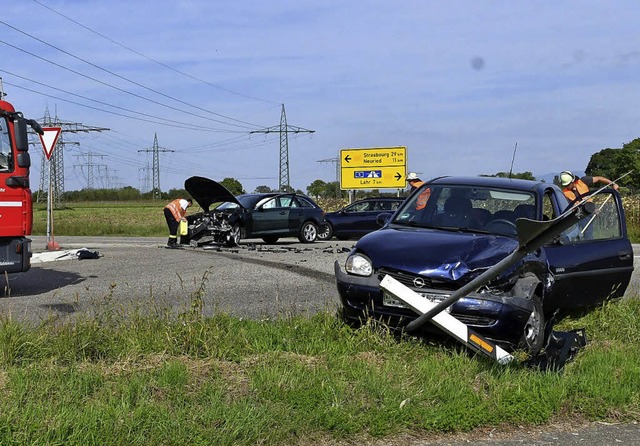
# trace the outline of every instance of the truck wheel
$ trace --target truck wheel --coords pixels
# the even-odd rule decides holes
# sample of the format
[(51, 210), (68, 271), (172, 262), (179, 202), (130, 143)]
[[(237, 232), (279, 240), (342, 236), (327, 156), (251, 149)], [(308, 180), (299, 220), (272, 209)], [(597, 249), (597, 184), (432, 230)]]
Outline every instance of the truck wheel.
[(520, 347), (526, 350), (529, 354), (534, 355), (538, 354), (544, 345), (545, 339), (545, 321), (541, 298), (535, 294), (532, 295), (532, 300), (534, 304), (534, 308), (525, 325), (520, 342)]
[(298, 237), (299, 241), (303, 243), (314, 243), (318, 235), (318, 228), (316, 224), (310, 221), (304, 223), (300, 229)]

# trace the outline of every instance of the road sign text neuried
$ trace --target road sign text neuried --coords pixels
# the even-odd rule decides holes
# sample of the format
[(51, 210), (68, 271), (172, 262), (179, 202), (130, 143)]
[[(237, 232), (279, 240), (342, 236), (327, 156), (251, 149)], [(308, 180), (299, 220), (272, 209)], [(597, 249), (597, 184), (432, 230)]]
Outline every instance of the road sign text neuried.
[(406, 147), (390, 147), (388, 148), (348, 149), (341, 150), (340, 158), (341, 168), (341, 189), (391, 188), (400, 189), (406, 187)]

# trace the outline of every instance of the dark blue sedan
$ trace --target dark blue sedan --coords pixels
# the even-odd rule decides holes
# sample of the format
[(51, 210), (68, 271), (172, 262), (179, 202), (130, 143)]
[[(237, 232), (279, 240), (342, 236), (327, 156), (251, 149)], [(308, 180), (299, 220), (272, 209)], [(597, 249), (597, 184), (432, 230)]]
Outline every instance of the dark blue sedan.
[[(513, 252), (518, 246), (515, 221), (520, 218), (547, 220), (556, 218), (567, 208), (568, 202), (559, 188), (550, 183), (485, 177), (441, 177), (426, 183), (409, 197), (383, 228), (359, 239), (344, 265), (335, 264), (337, 286), (346, 320), (358, 323), (368, 317), (375, 317), (396, 328), (402, 328), (419, 315), (380, 288), (380, 282), (387, 274), (433, 302), (441, 301)], [(547, 322), (575, 312), (596, 307), (606, 300), (621, 297), (627, 288), (633, 268), (633, 251), (627, 235), (620, 195), (612, 189), (604, 189), (592, 198), (597, 212), (566, 230), (553, 241), (536, 250), (480, 288), (448, 307), (446, 311), (480, 334), (510, 349), (520, 348), (536, 354), (545, 344)]]
[(360, 200), (346, 206), (338, 211), (326, 213), (325, 218), (327, 224), (324, 229), (318, 235), (319, 240), (329, 240), (334, 236), (340, 240), (345, 240), (349, 238), (358, 238), (380, 228), (377, 218), (381, 213), (391, 213), (395, 212), (404, 200), (404, 198), (382, 197), (377, 197)]

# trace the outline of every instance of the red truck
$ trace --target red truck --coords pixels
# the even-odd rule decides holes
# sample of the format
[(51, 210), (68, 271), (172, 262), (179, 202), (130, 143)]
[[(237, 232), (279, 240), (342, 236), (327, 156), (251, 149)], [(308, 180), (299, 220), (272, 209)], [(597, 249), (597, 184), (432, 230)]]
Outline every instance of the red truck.
[(11, 273), (24, 272), (30, 269), (31, 263), (31, 241), (28, 237), (31, 233), (33, 220), (32, 197), (29, 180), (30, 156), (28, 152), (28, 125), (36, 132), (42, 134), (42, 130), (39, 124), (34, 120), (25, 119), (21, 112), (16, 112), (13, 106), (8, 102), (0, 100), (0, 273)]

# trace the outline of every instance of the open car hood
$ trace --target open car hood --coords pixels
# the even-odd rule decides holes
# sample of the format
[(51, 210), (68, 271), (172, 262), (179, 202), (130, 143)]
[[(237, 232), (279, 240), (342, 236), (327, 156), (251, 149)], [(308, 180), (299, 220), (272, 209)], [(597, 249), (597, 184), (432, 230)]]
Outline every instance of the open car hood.
[(188, 178), (185, 182), (185, 189), (200, 206), (205, 212), (208, 212), (211, 205), (215, 203), (226, 202), (230, 202), (235, 203), (242, 207), (238, 201), (230, 191), (220, 184), (210, 179), (202, 177), (195, 176)]

